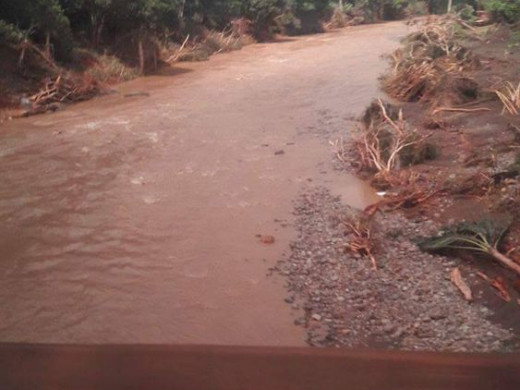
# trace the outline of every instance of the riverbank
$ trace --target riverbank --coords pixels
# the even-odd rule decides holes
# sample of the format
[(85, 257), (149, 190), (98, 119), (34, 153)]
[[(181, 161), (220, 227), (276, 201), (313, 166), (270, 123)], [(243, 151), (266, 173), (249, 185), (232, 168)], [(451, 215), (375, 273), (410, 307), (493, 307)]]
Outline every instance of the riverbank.
[[(464, 34), (457, 43), (470, 50), (480, 64), (464, 72), (464, 77), (478, 84), (479, 94), (467, 102), (444, 101), (436, 106), (420, 98), (418, 102), (398, 103), (387, 112), (398, 126), (397, 111), (401, 108), (406, 127), (413, 129), (416, 139), (425, 139), (435, 150), (435, 155), (412, 166), (398, 168), (383, 176), (365, 165), (357, 153), (366, 123), (350, 128), (354, 135), (333, 143), (338, 169), (356, 173), (366, 179), (374, 178), (373, 184), (381, 193), (381, 202), (363, 212), (346, 206), (324, 189), (316, 188), (302, 195), (295, 205), (299, 235), (292, 245), (292, 254), (280, 262), (278, 269), (287, 279), (289, 291), (288, 300), (301, 315), (296, 324), (304, 326), (310, 345), (446, 351), (510, 351), (519, 349), (520, 321), (519, 276), (488, 259), (461, 252), (446, 257), (424, 253), (417, 244), (426, 237), (435, 236), (447, 226), (462, 222), (507, 216), (511, 224), (501, 249), (513, 259), (518, 259), (519, 221), (518, 217), (519, 187), (515, 166), (519, 153), (515, 131), (519, 117), (502, 113), (503, 106), (493, 91), (503, 87), (505, 81), (518, 82), (518, 49), (510, 43), (515, 34), (503, 28), (492, 27)], [(472, 292), (470, 303), (461, 292), (460, 278)]]

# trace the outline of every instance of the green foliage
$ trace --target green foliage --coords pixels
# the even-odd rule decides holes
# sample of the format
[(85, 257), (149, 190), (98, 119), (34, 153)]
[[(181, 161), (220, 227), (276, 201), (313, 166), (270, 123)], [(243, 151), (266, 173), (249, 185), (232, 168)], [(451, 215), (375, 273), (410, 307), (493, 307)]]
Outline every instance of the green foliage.
[(45, 43), (49, 37), (51, 40), (52, 48), (47, 48), (54, 52), (55, 56), (59, 59), (67, 61), (71, 59), (73, 46), (72, 32), (69, 20), (66, 16), (58, 0), (0, 0), (0, 18), (6, 22), (15, 25), (18, 29), (30, 31), (31, 38), (38, 42)]
[(427, 2), (425, 1), (413, 1), (408, 4), (406, 8), (407, 13), (414, 16), (420, 16), (425, 15), (429, 12)]
[(491, 13), (495, 20), (510, 23), (514, 23), (520, 21), (520, 0), (484, 0), (484, 6), (487, 11)]
[[(27, 37), (57, 59), (64, 61), (71, 59), (74, 46), (87, 47), (101, 52), (126, 45), (133, 54), (137, 50), (129, 47), (145, 36), (148, 42), (166, 42), (172, 39), (180, 43), (189, 33), (192, 37), (206, 35), (205, 29), (227, 30), (233, 20), (243, 17), (251, 21), (250, 31), (259, 39), (268, 39), (273, 33), (283, 31), (297, 33), (321, 32), (323, 20), (331, 16), (333, 10), (341, 8), (352, 16), (360, 16), (367, 21), (400, 18), (409, 10), (427, 8), (431, 12), (445, 12), (446, 0), (239, 0), (11, 0), (0, 0), (0, 38), (13, 42)], [(517, 17), (520, 0), (486, 0), (484, 4), (498, 16), (510, 22)], [(475, 1), (454, 0), (454, 4), (468, 4), (475, 6)], [(469, 7), (463, 10), (469, 12)]]
[(475, 14), (475, 10), (471, 5), (467, 4), (460, 4), (455, 7), (455, 11), (459, 14), (460, 18), (467, 21), (472, 21), (476, 19)]
[(520, 47), (520, 31), (512, 31), (509, 37), (508, 44), (508, 48), (511, 49)]
[(17, 44), (23, 40), (25, 36), (25, 34), (15, 26), (4, 21), (0, 19), (0, 41), (9, 42), (7, 43)]
[(451, 249), (467, 250), (480, 252), (489, 253), (490, 249), (497, 249), (502, 239), (505, 235), (509, 228), (510, 223), (496, 220), (485, 219), (479, 222), (465, 222), (446, 229), (437, 236), (426, 239), (419, 243), (419, 246), (422, 250), (430, 252), (439, 252)]

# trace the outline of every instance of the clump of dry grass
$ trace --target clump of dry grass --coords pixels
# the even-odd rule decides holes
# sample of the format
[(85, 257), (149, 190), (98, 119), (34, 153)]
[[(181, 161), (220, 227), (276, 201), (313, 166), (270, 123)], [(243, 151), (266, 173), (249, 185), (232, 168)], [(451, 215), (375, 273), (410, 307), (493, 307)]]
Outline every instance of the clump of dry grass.
[(455, 23), (452, 19), (436, 19), (435, 22), (425, 24), (418, 32), (412, 34), (405, 40), (404, 47), (394, 52), (391, 57), (393, 64), (393, 70), (383, 78), (383, 86), (390, 95), (407, 102), (414, 102), (418, 101), (429, 103), (433, 106), (449, 106), (461, 104), (476, 99), (479, 93), (479, 86), (467, 73), (479, 65), (478, 59), (467, 49), (457, 43)]
[(498, 96), (504, 106), (503, 113), (507, 112), (512, 115), (520, 115), (520, 81), (516, 87), (510, 82), (506, 82), (505, 86), (500, 90), (495, 90), (496, 95)]
[(213, 54), (223, 52), (227, 52), (240, 49), (255, 42), (254, 38), (249, 34), (244, 32), (247, 25), (245, 22), (238, 22), (231, 25), (230, 29), (221, 32), (217, 31), (206, 31), (202, 37), (196, 40), (190, 42), (190, 38), (188, 35), (182, 44), (170, 49), (168, 55), (164, 56), (166, 58), (166, 62), (171, 63), (179, 61), (205, 61)]
[(87, 69), (86, 75), (90, 77), (97, 82), (101, 84), (112, 84), (133, 79), (138, 76), (138, 71), (134, 68), (128, 66), (122, 63), (117, 57), (108, 55), (96, 55), (94, 64)]

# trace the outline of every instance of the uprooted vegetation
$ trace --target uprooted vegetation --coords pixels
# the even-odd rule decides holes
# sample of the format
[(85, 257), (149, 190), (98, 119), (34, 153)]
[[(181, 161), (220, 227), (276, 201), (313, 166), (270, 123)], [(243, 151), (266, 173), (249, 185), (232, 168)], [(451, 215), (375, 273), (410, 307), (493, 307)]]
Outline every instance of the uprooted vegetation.
[(359, 215), (361, 216), (346, 218), (347, 217), (340, 218), (340, 220), (350, 238), (350, 239), (346, 246), (347, 250), (369, 259), (374, 270), (377, 270), (377, 262), (374, 256), (374, 242), (372, 238), (372, 221), (370, 215)]
[[(516, 35), (504, 27), (481, 27), (465, 26), (455, 17), (431, 18), (403, 41), (401, 48), (392, 54), (392, 68), (382, 79), (382, 84), (388, 94), (402, 102), (401, 107), (379, 100), (372, 103), (361, 118), (357, 136), (352, 136), (347, 145), (337, 149), (339, 157), (380, 191), (381, 199), (363, 210), (360, 221), (370, 218), (371, 226), (382, 218), (407, 217), (414, 228), (408, 237), (398, 237), (410, 243), (415, 249), (444, 256), (430, 258), (443, 264), (453, 261), (451, 269), (446, 268), (455, 291), (466, 300), (502, 311), (510, 317), (518, 318), (520, 301), (520, 123), (520, 86), (518, 82), (518, 62), (520, 54), (509, 45), (510, 37)], [(361, 245), (357, 246), (353, 228), (348, 231), (360, 256), (369, 257), (364, 249), (390, 247), (397, 236), (377, 226), (376, 233), (361, 235)], [(379, 265), (384, 263), (384, 254), (379, 250), (370, 250)], [(510, 327), (507, 317), (503, 323)], [(495, 260), (485, 262), (482, 257)]]
[(403, 112), (392, 105), (381, 100), (376, 100), (366, 110), (362, 120), (361, 135), (353, 142), (353, 152), (359, 169), (374, 172), (376, 177), (386, 179), (398, 168), (416, 164), (435, 157), (435, 148), (426, 141), (430, 136), (421, 134), (406, 123), (403, 117)]
[(395, 51), (391, 56), (393, 68), (388, 74), (383, 77), (383, 85), (386, 92), (390, 95), (406, 102), (423, 102), (435, 107), (445, 106), (449, 107), (466, 103), (479, 97), (480, 91), (477, 82), (470, 76), (470, 72), (479, 67), (479, 60), (472, 52), (460, 44), (457, 38), (458, 25), (450, 18), (436, 18), (422, 26), (419, 31), (408, 36), (404, 41), (403, 47)]
[(255, 42), (254, 38), (249, 33), (250, 22), (245, 19), (234, 21), (232, 29), (220, 32), (207, 30), (201, 36), (191, 40), (189, 34), (185, 39), (181, 45), (169, 44), (167, 48), (163, 49), (162, 56), (165, 62), (171, 64), (178, 61), (203, 61), (208, 60), (211, 55), (218, 53), (239, 50), (244, 47)]

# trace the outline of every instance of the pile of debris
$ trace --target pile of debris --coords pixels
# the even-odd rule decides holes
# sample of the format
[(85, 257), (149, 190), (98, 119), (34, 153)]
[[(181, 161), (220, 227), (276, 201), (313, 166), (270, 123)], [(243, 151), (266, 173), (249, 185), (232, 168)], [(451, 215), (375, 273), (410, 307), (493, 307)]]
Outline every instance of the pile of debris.
[(41, 89), (35, 94), (28, 98), (24, 105), (28, 109), (21, 115), (25, 117), (43, 113), (50, 111), (55, 111), (59, 109), (65, 104), (88, 100), (94, 97), (100, 93), (101, 89), (100, 85), (92, 79), (86, 76), (80, 77), (75, 77), (69, 74), (60, 74), (54, 78), (46, 77), (43, 81)]
[(393, 70), (383, 78), (383, 85), (387, 93), (403, 101), (410, 102), (425, 102), (434, 107), (459, 105), (476, 99), (479, 95), (479, 87), (476, 81), (469, 76), (470, 71), (479, 67), (479, 60), (472, 52), (457, 43), (456, 34), (458, 24), (452, 18), (445, 18), (424, 24), (417, 32), (407, 38), (403, 47), (392, 53)]
[(380, 99), (375, 101), (367, 108), (363, 117), (360, 136), (352, 142), (352, 153), (358, 169), (375, 173), (375, 179), (390, 180), (394, 171), (401, 167), (412, 165), (434, 157), (435, 151), (432, 145), (426, 142), (430, 135), (422, 135), (414, 128), (407, 125), (403, 117), (402, 111)]

